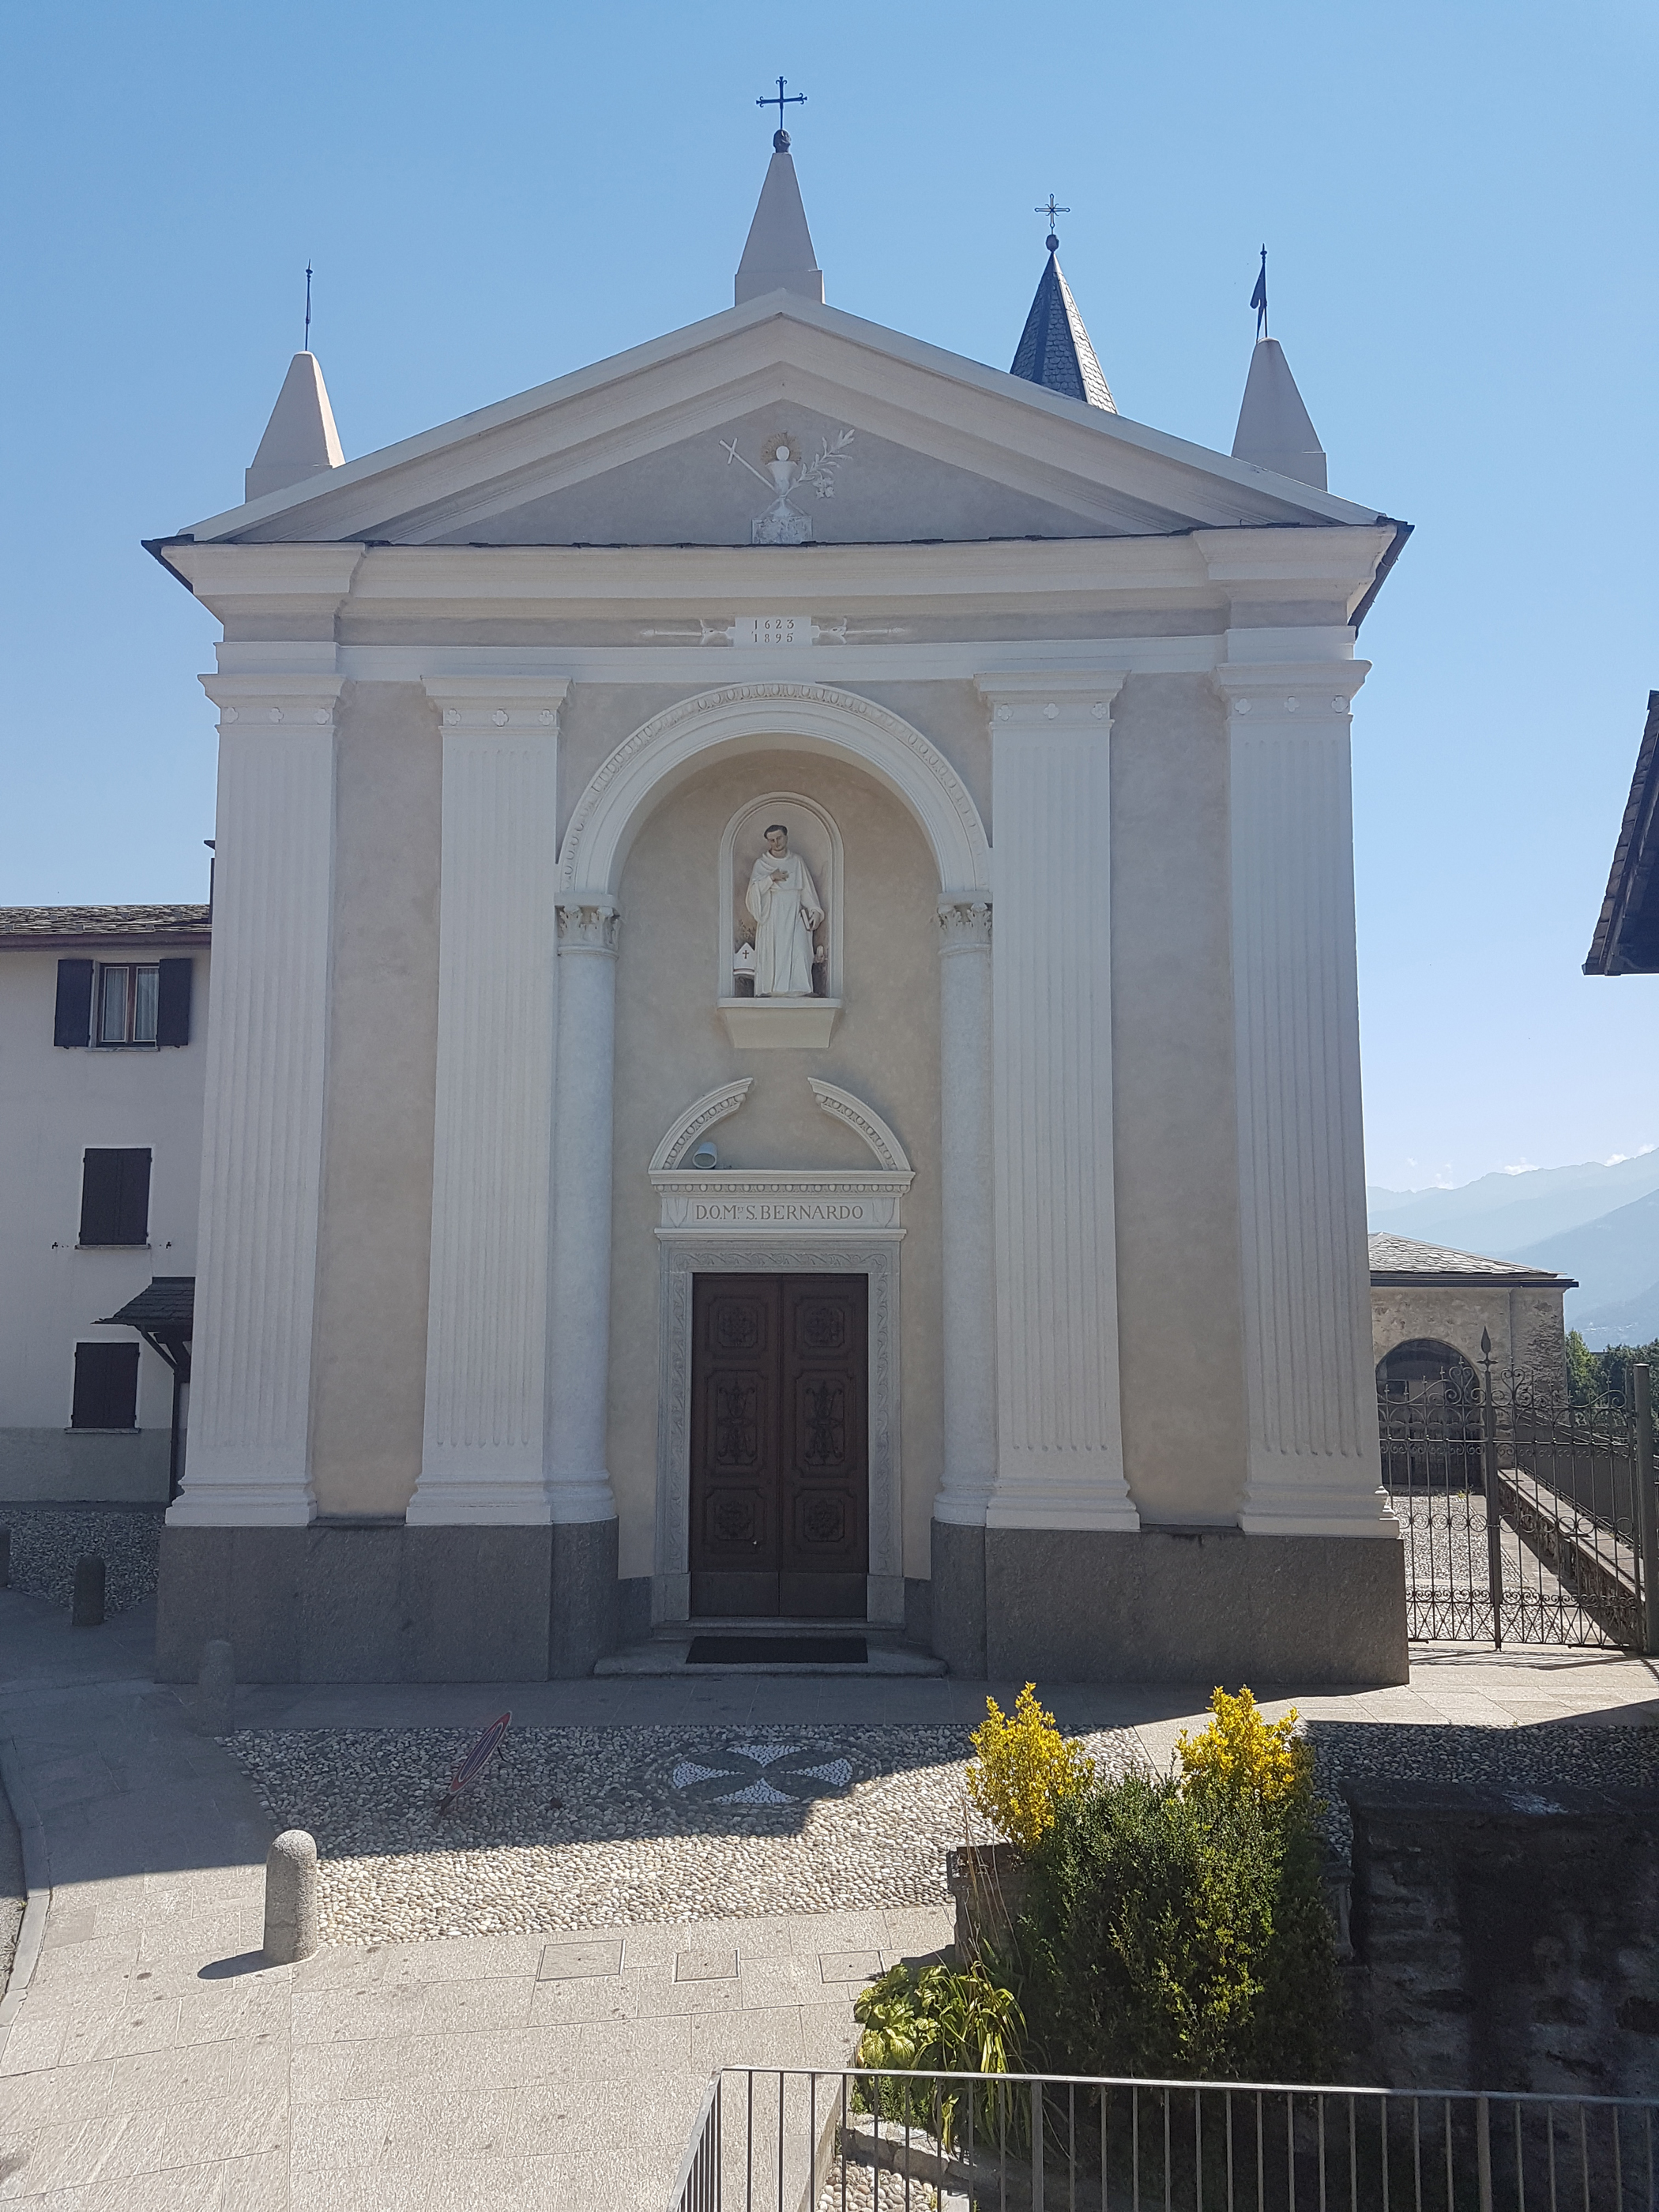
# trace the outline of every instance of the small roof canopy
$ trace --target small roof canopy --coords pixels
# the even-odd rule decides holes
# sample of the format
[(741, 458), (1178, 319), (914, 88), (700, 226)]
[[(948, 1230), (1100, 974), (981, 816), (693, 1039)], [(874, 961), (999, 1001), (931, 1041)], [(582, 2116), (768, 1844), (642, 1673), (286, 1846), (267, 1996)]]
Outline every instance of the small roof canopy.
[(1559, 1288), (1564, 1291), (1579, 1286), (1575, 1280), (1552, 1272), (1386, 1233), (1373, 1233), (1367, 1238), (1372, 1286), (1376, 1287), (1414, 1285), (1492, 1285), (1498, 1280), (1510, 1287)]

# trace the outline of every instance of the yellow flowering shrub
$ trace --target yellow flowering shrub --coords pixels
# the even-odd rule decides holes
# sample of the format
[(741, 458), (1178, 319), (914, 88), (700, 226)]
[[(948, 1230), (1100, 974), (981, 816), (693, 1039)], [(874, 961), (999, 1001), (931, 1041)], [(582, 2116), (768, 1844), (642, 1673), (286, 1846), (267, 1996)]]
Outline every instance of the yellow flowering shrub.
[(970, 1738), (975, 1755), (967, 1769), (967, 1787), (970, 1801), (981, 1815), (1022, 1850), (1031, 1851), (1053, 1822), (1060, 1800), (1086, 1789), (1094, 1778), (1094, 1762), (1061, 1735), (1052, 1717), (1036, 1701), (1034, 1684), (1026, 1684), (1011, 1716), (1005, 1716), (994, 1698), (987, 1697), (988, 1717)]
[(1277, 1722), (1266, 1722), (1247, 1686), (1234, 1698), (1218, 1686), (1211, 1700), (1212, 1722), (1195, 1736), (1182, 1729), (1177, 1746), (1184, 1782), (1250, 1793), (1269, 1811), (1280, 1811), (1311, 1797), (1313, 1784), (1312, 1747), (1296, 1734), (1297, 1717), (1295, 1708)]

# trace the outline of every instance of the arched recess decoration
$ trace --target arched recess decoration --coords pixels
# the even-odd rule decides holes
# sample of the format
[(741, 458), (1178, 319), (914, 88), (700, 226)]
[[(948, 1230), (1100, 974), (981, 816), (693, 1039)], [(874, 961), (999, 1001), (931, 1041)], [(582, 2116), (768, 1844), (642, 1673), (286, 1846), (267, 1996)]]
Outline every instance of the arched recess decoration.
[(904, 803), (930, 840), (943, 893), (986, 892), (990, 884), (990, 848), (971, 794), (946, 759), (919, 731), (875, 702), (823, 685), (781, 682), (735, 684), (679, 701), (630, 735), (599, 765), (577, 802), (562, 847), (559, 877), (562, 900), (615, 893), (632, 839), (652, 805), (716, 752), (777, 750), (818, 753), (856, 760)]

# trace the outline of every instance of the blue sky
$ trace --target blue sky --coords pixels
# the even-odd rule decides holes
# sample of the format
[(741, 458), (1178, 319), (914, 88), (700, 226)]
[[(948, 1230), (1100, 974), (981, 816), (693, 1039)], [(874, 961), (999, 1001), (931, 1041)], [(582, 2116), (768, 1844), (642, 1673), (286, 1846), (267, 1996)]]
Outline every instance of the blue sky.
[(197, 684), (215, 628), (137, 542), (232, 503), (300, 331), (304, 262), (317, 265), (314, 341), (351, 457), (723, 307), (769, 147), (756, 96), (781, 70), (810, 98), (791, 120), (808, 212), (833, 302), (981, 360), (1006, 365), (1042, 264), (1042, 199), (1064, 203), (1062, 261), (1125, 415), (1226, 450), (1248, 362), (1256, 246), (1270, 244), (1273, 319), (1331, 459), (1331, 488), (1418, 526), (1361, 639), (1376, 669), (1357, 703), (1356, 818), (1370, 1175), (1405, 1186), (1629, 1152), (1659, 1141), (1659, 980), (1581, 976), (1650, 685), (1659, 685), (1651, 91), (1659, 18), (1641, 4), (1330, 6), (834, 5), (307, 4), (19, 5), (0, 11), (9, 343), (3, 359), (6, 660), (0, 903), (203, 897), (214, 772), (211, 713)]

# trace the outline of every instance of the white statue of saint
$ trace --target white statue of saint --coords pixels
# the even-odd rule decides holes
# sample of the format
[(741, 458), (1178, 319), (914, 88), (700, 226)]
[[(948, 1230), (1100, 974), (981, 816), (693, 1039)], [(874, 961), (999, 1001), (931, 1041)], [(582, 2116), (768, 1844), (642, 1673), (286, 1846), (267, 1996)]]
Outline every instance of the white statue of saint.
[(825, 918), (812, 878), (800, 855), (789, 852), (787, 828), (773, 823), (764, 832), (765, 849), (754, 863), (745, 898), (746, 908), (756, 924), (755, 996), (811, 996), (812, 989), (813, 933)]

